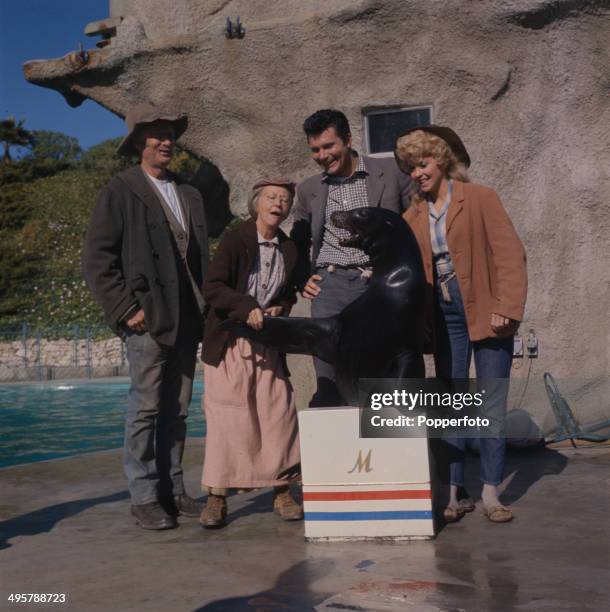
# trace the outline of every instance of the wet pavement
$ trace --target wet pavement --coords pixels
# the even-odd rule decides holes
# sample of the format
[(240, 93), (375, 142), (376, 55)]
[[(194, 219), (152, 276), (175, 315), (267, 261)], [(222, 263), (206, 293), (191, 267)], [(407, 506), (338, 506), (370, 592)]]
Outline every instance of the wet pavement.
[[(196, 519), (181, 519), (179, 529), (152, 533), (137, 528), (129, 514), (129, 503), (118, 450), (0, 469), (0, 609), (140, 610), (213, 611), (399, 610), (414, 611), (598, 611), (610, 609), (610, 542), (609, 538), (610, 482), (610, 445), (573, 449), (568, 445), (534, 452), (514, 453), (509, 456), (504, 501), (513, 505), (516, 519), (510, 524), (493, 525), (483, 517), (480, 507), (457, 524), (442, 527), (435, 540), (387, 544), (370, 542), (304, 543), (302, 523), (284, 523), (270, 512), (271, 492), (265, 489), (229, 498), (229, 525), (220, 531), (201, 530)], [(202, 448), (202, 440), (190, 439), (185, 461), (188, 488), (191, 494), (198, 494)], [(9, 593), (65, 593), (65, 604), (10, 604)], [(468, 457), (469, 487), (477, 500), (481, 491), (476, 479), (476, 456)]]

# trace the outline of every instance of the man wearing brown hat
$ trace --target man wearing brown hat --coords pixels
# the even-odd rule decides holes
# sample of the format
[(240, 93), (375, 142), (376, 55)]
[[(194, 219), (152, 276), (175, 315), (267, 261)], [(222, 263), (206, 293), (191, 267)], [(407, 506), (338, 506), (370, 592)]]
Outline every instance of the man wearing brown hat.
[(208, 261), (207, 231), (202, 198), (197, 190), (178, 181), (167, 169), (172, 157), (175, 140), (187, 129), (187, 117), (175, 115), (146, 104), (134, 107), (126, 116), (128, 133), (117, 150), (122, 155), (138, 157), (139, 164), (119, 174), (102, 189), (93, 212), (83, 251), (83, 270), (86, 281), (112, 330), (125, 340), (131, 380), (126, 419), (123, 461), (132, 501), (132, 513), (140, 527), (157, 530), (177, 527), (177, 515), (198, 517), (202, 506), (185, 493), (181, 464), (186, 434), (186, 418), (191, 398), (197, 347), (202, 335), (202, 315), (204, 304), (201, 292)]

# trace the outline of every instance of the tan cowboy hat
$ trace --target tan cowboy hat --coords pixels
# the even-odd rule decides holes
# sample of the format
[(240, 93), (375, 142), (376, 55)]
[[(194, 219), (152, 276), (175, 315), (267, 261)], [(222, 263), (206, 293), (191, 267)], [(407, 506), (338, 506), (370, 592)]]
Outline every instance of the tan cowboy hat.
[(130, 156), (136, 153), (132, 145), (133, 137), (138, 127), (161, 120), (168, 121), (173, 124), (176, 140), (186, 131), (188, 124), (188, 119), (186, 115), (181, 115), (160, 109), (149, 103), (143, 103), (133, 107), (126, 115), (125, 120), (127, 126), (128, 132), (119, 145), (117, 149), (117, 154), (121, 155)]
[[(401, 138), (412, 132), (419, 130), (435, 135), (445, 141), (449, 146), (459, 162), (463, 163), (467, 168), (470, 167), (471, 161), (468, 153), (462, 141), (455, 131), (448, 127), (433, 125), (425, 125), (412, 128), (402, 133), (398, 136), (397, 141)], [(395, 150), (395, 157), (402, 170), (402, 167), (397, 154)]]

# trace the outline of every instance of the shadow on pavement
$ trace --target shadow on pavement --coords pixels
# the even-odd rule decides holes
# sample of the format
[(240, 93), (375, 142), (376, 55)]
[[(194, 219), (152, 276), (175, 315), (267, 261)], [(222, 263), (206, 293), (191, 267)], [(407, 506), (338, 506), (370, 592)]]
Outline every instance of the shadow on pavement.
[[(561, 474), (568, 464), (568, 458), (557, 451), (547, 448), (528, 451), (520, 451), (509, 449), (506, 456), (505, 476), (515, 473), (501, 496), (501, 501), (508, 504), (512, 504), (524, 497), (530, 488), (545, 476)], [(478, 456), (474, 455), (467, 463), (467, 483), (469, 491), (476, 501), (481, 498), (482, 485), (479, 479), (479, 463)]]
[(193, 612), (226, 612), (248, 610), (282, 610), (288, 612), (305, 612), (311, 610), (333, 594), (312, 591), (309, 586), (319, 578), (331, 572), (336, 563), (330, 559), (306, 559), (288, 568), (279, 575), (274, 586), (267, 590), (240, 597), (234, 597), (215, 601), (198, 608)]
[(244, 506), (237, 510), (232, 511), (231, 507), (235, 501), (239, 494), (229, 496), (227, 500), (228, 508), (227, 525), (240, 518), (254, 514), (270, 514), (273, 510), (273, 498), (270, 490), (263, 493), (263, 492), (249, 499)]
[(128, 491), (123, 491), (114, 494), (87, 499), (65, 502), (44, 508), (0, 522), (0, 550), (10, 547), (8, 540), (20, 536), (31, 536), (48, 532), (54, 527), (57, 522), (76, 515), (96, 505), (121, 501), (130, 497)]

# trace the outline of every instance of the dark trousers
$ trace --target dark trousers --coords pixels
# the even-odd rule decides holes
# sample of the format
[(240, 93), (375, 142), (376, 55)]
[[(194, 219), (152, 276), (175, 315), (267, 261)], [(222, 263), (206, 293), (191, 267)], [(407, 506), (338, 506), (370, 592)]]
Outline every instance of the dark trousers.
[[(362, 278), (361, 270), (336, 268), (334, 272), (329, 272), (327, 268), (323, 268), (316, 271), (322, 278), (320, 282), (321, 293), (312, 301), (311, 316), (315, 318), (321, 318), (333, 316), (339, 313), (363, 293), (367, 287), (367, 280)], [(314, 365), (317, 381), (317, 389), (309, 404), (310, 407), (320, 407), (346, 405), (338, 390), (336, 384), (335, 369), (333, 365), (314, 357)]]

